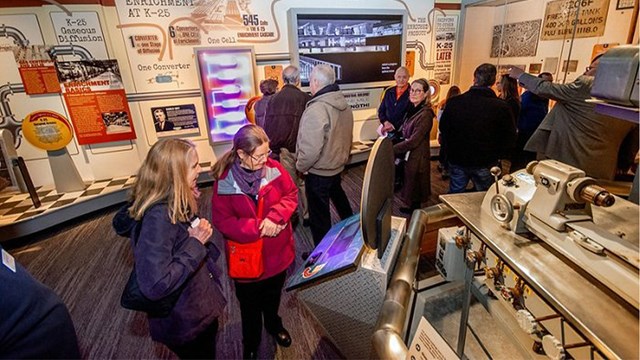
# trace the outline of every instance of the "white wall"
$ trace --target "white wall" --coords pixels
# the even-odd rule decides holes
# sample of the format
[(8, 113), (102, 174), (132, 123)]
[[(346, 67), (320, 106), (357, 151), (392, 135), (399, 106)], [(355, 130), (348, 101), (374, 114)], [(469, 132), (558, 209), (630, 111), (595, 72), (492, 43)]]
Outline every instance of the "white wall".
[[(96, 59), (117, 59), (120, 66), (123, 82), (128, 96), (132, 119), (136, 134), (135, 140), (80, 146), (74, 138), (67, 148), (83, 180), (88, 181), (134, 174), (149, 149), (157, 141), (150, 107), (191, 103), (195, 104), (201, 133), (184, 136), (196, 142), (202, 162), (215, 162), (229, 147), (228, 143), (211, 145), (206, 134), (206, 118), (199, 88), (193, 81), (196, 71), (193, 55), (193, 46), (173, 46), (173, 58), (154, 59), (150, 57), (139, 57), (132, 53), (128, 38), (130, 34), (141, 31), (134, 26), (155, 24), (164, 29), (183, 13), (190, 15), (191, 8), (171, 7), (172, 19), (164, 19), (155, 15), (150, 18), (143, 15), (137, 18), (127, 16), (127, 9), (139, 8), (143, 12), (144, 6), (126, 5), (126, 0), (115, 0), (116, 6), (63, 4), (66, 10), (73, 12), (91, 12), (97, 14), (104, 41), (90, 44)], [(260, 14), (260, 19), (266, 22), (266, 29), (278, 35), (263, 41), (241, 42), (212, 45), (210, 39), (220, 39), (229, 35), (229, 29), (221, 25), (213, 25), (207, 33), (202, 32), (202, 47), (253, 45), (258, 59), (255, 75), (255, 84), (264, 78), (263, 66), (277, 64), (285, 66), (289, 64), (289, 49), (287, 9), (294, 8), (394, 9), (407, 11), (413, 29), (424, 30), (408, 36), (408, 41), (424, 43), (424, 56), (428, 63), (433, 62), (431, 22), (434, 0), (326, 0), (314, 3), (302, 0), (256, 0), (249, 2), (249, 13)], [(22, 7), (17, 1), (15, 7), (0, 7), (0, 23), (8, 23), (14, 16), (28, 14), (36, 20), (32, 23), (18, 22), (12, 25), (29, 34), (30, 44), (57, 45), (58, 40), (52, 19), (52, 13), (63, 13), (64, 9), (44, 2), (42, 6)], [(54, 110), (69, 118), (69, 114), (60, 94), (30, 96), (23, 93), (10, 95), (9, 100), (12, 111), (18, 121), (34, 110)], [(162, 84), (144, 85), (150, 76), (137, 68), (138, 63), (152, 64), (191, 63), (191, 70), (179, 74), (184, 83), (180, 88)], [(17, 154), (24, 157), (35, 184), (39, 185), (52, 184), (53, 180), (45, 152), (22, 141)], [(376, 136), (375, 130), (378, 125), (376, 110), (380, 89), (374, 89), (371, 108), (355, 110), (354, 139), (370, 139)], [(3, 65), (3, 70), (0, 74), (0, 84), (21, 82), (17, 66), (9, 50), (12, 45), (11, 39), (0, 36), (0, 61)], [(430, 78), (434, 72), (417, 64), (414, 78), (421, 77)], [(143, 32), (153, 34), (155, 30), (149, 25)], [(65, 56), (62, 60), (74, 60), (74, 56)], [(448, 0), (443, 2), (458, 3), (458, 0)]]
[[(467, 7), (463, 9), (464, 18), (463, 43), (460, 53), (462, 57), (457, 71), (458, 79), (461, 89), (465, 90), (472, 85), (474, 69), (482, 63), (527, 65), (527, 70), (530, 63), (543, 63), (546, 57), (559, 57), (558, 71), (554, 74), (555, 82), (562, 82), (565, 74), (561, 72), (562, 61), (568, 57), (571, 40), (551, 40), (539, 41), (536, 56), (526, 57), (490, 58), (490, 52), (492, 41), (492, 32), (495, 25), (514, 23), (530, 20), (543, 19), (548, 1), (534, 0), (529, 0), (496, 7)], [(604, 36), (575, 39), (571, 53), (571, 59), (578, 59), (578, 67), (576, 72), (567, 74), (566, 82), (572, 81), (580, 75), (589, 64), (594, 44), (616, 43), (625, 44), (632, 16), (632, 9), (622, 10), (616, 10), (616, 0), (611, 0), (609, 5)]]

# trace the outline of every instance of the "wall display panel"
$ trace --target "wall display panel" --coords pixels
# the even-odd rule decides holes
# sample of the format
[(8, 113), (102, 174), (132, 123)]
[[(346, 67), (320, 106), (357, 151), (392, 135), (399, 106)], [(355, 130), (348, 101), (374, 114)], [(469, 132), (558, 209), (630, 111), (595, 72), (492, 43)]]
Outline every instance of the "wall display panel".
[(157, 137), (176, 136), (181, 136), (191, 134), (199, 134), (199, 127), (196, 109), (194, 104), (182, 104), (178, 105), (164, 106), (156, 107), (152, 107), (150, 111), (154, 120), (154, 127)]
[(541, 40), (546, 40), (569, 39), (573, 37), (574, 27), (575, 29), (575, 38), (597, 37), (604, 35), (609, 6), (609, 0), (572, 1), (560, 0), (557, 0), (547, 3), (544, 16), (544, 23), (542, 27), (542, 31)]
[(105, 38), (97, 11), (80, 11), (69, 14), (62, 12), (50, 12), (50, 16), (54, 31), (55, 38), (57, 43), (65, 46), (55, 46), (52, 53), (59, 57), (59, 60), (74, 60), (81, 56), (84, 60), (95, 59), (108, 59), (108, 55), (105, 44)]
[(392, 83), (395, 69), (404, 64), (406, 36), (406, 15), (404, 11), (381, 10), (370, 10), (350, 11), (330, 9), (289, 9), (289, 17), (290, 39), (293, 62), (300, 66), (302, 86), (309, 86), (309, 74), (315, 65), (324, 64), (331, 66), (335, 71), (337, 83), (346, 88), (387, 85)]
[[(616, 11), (616, 1), (604, 0), (577, 1), (561, 0), (552, 0), (492, 1), (488, 6), (472, 6), (477, 0), (462, 0), (462, 27), (460, 55), (465, 61), (457, 61), (458, 70), (455, 81), (465, 88), (473, 83), (473, 70), (481, 63), (506, 64), (542, 64), (539, 72), (551, 72), (556, 82), (563, 83), (571, 82), (581, 75), (585, 67), (593, 56), (594, 47), (600, 45), (604, 48), (608, 44), (627, 43), (627, 37), (637, 23), (631, 11)], [(515, 59), (510, 58), (511, 48), (500, 47), (493, 34), (502, 27), (506, 30), (514, 24), (531, 22), (542, 20), (538, 42), (523, 50), (531, 50), (535, 47), (535, 55), (522, 55)], [(568, 66), (563, 70), (564, 61), (578, 60), (576, 72), (570, 72)], [(519, 33), (512, 39), (518, 39)], [(575, 39), (573, 32), (575, 26)]]
[(207, 118), (208, 134), (209, 138), (212, 143), (232, 140), (234, 134), (244, 125), (248, 123), (245, 111), (248, 100), (255, 95), (255, 84), (254, 75), (255, 59), (252, 47), (239, 47), (237, 48), (212, 48), (196, 49), (195, 52)]
[(491, 50), (491, 57), (514, 57), (535, 56), (537, 48), (541, 24), (542, 20), (527, 21), (502, 25), (494, 26), (493, 31)]
[(73, 124), (78, 144), (83, 145), (134, 139), (136, 138), (129, 107), (121, 78), (119, 66), (117, 60), (83, 60), (81, 61), (71, 61), (57, 62), (56, 67), (61, 85), (63, 96)]
[[(79, 135), (66, 146), (83, 178), (87, 180), (112, 176), (111, 172), (126, 175), (134, 172), (140, 162), (128, 162), (137, 155), (141, 161), (150, 146), (161, 136), (183, 136), (205, 144), (205, 130), (208, 126), (207, 107), (202, 98), (193, 96), (200, 91), (200, 77), (194, 55), (194, 48), (208, 47), (252, 46), (260, 61), (260, 70), (254, 73), (254, 84), (263, 78), (281, 77), (278, 66), (284, 67), (291, 63), (288, 30), (288, 9), (309, 6), (306, 0), (232, 1), (173, 1), (117, 0), (90, 2), (83, 0), (64, 0), (64, 8), (19, 1), (0, 5), (0, 62), (6, 65), (0, 77), (3, 90), (1, 127), (10, 130), (15, 136), (19, 155), (24, 157), (38, 185), (51, 183), (50, 170), (41, 165), (47, 154), (21, 138), (19, 127), (25, 115), (36, 109), (55, 111), (71, 119), (74, 129), (79, 107), (74, 105), (73, 115), (60, 91), (53, 62), (95, 61), (118, 59), (126, 96), (116, 96), (130, 102), (130, 112), (104, 110), (106, 117), (101, 119), (103, 124), (129, 121), (140, 141), (134, 142), (125, 140), (78, 146)], [(439, 18), (459, 14), (449, 7), (444, 11), (435, 9), (433, 0), (369, 0), (365, 2), (346, 2), (342, 0), (325, 0), (315, 6), (344, 13), (352, 12), (367, 14), (369, 9), (380, 9), (382, 14), (403, 13), (406, 18), (404, 46), (413, 56), (414, 78), (423, 77), (432, 80), (437, 56), (433, 44)], [(379, 103), (377, 88), (361, 89), (354, 88), (350, 101), (355, 111), (354, 139), (365, 140), (375, 137), (375, 110)], [(162, 132), (155, 131), (152, 107), (165, 107), (167, 112), (176, 107), (176, 112), (197, 112), (197, 121), (188, 120), (199, 127)], [(28, 81), (22, 78), (14, 50), (21, 58), (49, 58), (44, 67), (38, 62), (24, 64), (25, 76), (34, 75)], [(213, 148), (203, 145), (203, 161), (215, 161), (215, 155), (229, 145), (217, 140)], [(91, 131), (88, 126), (82, 131), (86, 140)], [(112, 126), (111, 134), (119, 134), (120, 128)], [(129, 165), (126, 169), (119, 165), (124, 159)], [(75, 99), (92, 97), (73, 94)], [(125, 130), (129, 137), (134, 131)]]
[(448, 85), (452, 82), (453, 67), (455, 55), (455, 43), (457, 35), (458, 23), (458, 15), (445, 16), (437, 16), (435, 22), (435, 40), (434, 44), (435, 60), (435, 65), (433, 78), (437, 80), (440, 85)]

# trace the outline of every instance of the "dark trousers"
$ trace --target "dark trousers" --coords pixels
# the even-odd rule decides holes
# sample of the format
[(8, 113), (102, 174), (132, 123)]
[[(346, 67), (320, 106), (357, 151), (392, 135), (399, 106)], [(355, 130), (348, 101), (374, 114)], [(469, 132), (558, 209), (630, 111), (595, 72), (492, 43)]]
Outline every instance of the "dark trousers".
[(321, 176), (309, 173), (305, 178), (307, 200), (308, 200), (310, 225), (314, 243), (317, 246), (330, 229), (331, 225), (330, 200), (332, 201), (341, 219), (344, 219), (354, 214), (352, 210), (347, 197), (341, 186), (341, 175), (339, 174), (332, 176)]
[(282, 290), (286, 276), (286, 270), (279, 274), (270, 278), (254, 282), (235, 282), (236, 295), (240, 304), (242, 328), (243, 340), (244, 348), (250, 351), (257, 351), (261, 338), (262, 332), (263, 316), (264, 320), (265, 328), (269, 334), (276, 334), (283, 329), (282, 320), (278, 314)]
[(490, 172), (490, 166), (484, 167), (465, 167), (449, 163), (450, 179), (450, 188), (449, 193), (460, 193), (465, 192), (469, 180), (471, 179), (474, 185), (475, 191), (486, 191), (493, 184), (494, 179)]
[(218, 328), (218, 321), (217, 319), (193, 340), (184, 344), (177, 346), (169, 346), (170, 350), (174, 352), (181, 359), (215, 359), (216, 351), (216, 336)]

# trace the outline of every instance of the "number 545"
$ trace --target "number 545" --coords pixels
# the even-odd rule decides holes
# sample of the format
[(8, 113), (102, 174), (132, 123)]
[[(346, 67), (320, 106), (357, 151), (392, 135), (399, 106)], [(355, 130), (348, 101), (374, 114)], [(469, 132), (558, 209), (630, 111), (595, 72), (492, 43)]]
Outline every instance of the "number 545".
[(259, 25), (259, 22), (258, 15), (256, 14), (251, 15), (245, 14), (242, 16), (243, 20), (243, 25), (247, 26), (248, 25)]

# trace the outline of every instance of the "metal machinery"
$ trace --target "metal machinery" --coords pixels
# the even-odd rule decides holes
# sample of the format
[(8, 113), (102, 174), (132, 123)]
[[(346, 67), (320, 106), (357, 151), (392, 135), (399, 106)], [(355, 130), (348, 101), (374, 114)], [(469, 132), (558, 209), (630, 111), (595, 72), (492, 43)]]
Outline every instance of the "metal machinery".
[[(608, 193), (580, 170), (553, 160), (530, 163), (527, 168), (498, 179), (499, 169), (491, 169), (497, 181), (486, 194), (477, 193), (442, 196), (442, 200), (467, 225), (467, 231), (455, 235), (457, 245), (465, 250), (465, 295), (458, 341), (458, 355), (463, 355), (471, 294), (496, 298), (500, 305), (492, 312), (507, 314), (502, 319), (527, 356), (533, 358), (546, 356), (553, 359), (594, 359), (607, 358), (638, 359), (638, 297), (639, 293), (638, 206)], [(481, 294), (483, 289), (491, 294)]]

